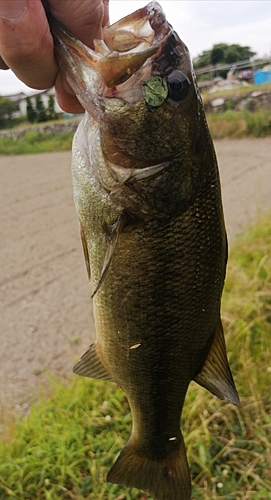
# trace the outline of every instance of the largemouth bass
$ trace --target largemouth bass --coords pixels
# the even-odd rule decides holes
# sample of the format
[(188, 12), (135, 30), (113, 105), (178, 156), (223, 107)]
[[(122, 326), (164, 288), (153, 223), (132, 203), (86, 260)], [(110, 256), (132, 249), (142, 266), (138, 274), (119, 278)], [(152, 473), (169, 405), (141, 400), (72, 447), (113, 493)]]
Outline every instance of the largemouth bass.
[(180, 429), (180, 420), (185, 397), (190, 382), (194, 380), (220, 398), (238, 404), (238, 397), (228, 363), (220, 314), (220, 307), (227, 257), (227, 245), (216, 156), (207, 125), (188, 50), (167, 20), (158, 3), (153, 2), (102, 31), (105, 39), (95, 41), (95, 50), (90, 49), (77, 40), (63, 27), (52, 21), (57, 56), (69, 82), (86, 111), (74, 139), (72, 169), (75, 204), (80, 223), (82, 240), (88, 274), (93, 284), (93, 301), (96, 329), (96, 340), (75, 366), (74, 372), (80, 375), (113, 381), (126, 392), (132, 414), (133, 424), (130, 438), (108, 474), (107, 481), (148, 491), (155, 500), (188, 500), (191, 495), (191, 483), (184, 442)]

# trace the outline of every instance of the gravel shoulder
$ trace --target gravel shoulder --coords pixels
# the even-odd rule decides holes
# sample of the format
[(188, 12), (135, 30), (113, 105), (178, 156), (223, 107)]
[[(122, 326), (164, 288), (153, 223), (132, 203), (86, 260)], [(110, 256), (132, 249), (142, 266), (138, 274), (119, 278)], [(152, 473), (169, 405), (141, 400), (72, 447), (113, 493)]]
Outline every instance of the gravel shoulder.
[[(0, 263), (0, 404), (14, 403), (24, 410), (33, 399), (50, 386), (48, 371), (58, 380), (70, 379), (73, 365), (91, 342), (94, 336), (94, 327), (90, 295), (91, 291), (86, 272), (81, 244), (77, 219), (73, 203), (70, 168), (71, 152), (15, 157), (0, 157), (0, 224), (1, 232)], [(235, 236), (265, 213), (271, 210), (271, 138), (261, 139), (224, 140), (215, 143), (220, 167), (225, 215), (230, 244), (234, 242)]]

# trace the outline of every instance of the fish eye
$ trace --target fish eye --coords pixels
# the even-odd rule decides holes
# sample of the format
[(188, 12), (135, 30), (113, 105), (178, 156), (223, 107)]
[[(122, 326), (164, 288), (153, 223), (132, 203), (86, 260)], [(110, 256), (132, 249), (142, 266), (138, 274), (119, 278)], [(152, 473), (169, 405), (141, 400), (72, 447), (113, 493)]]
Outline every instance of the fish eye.
[(179, 101), (183, 100), (186, 96), (188, 92), (190, 84), (190, 80), (184, 72), (180, 70), (175, 70), (167, 76), (166, 81), (167, 79), (168, 91), (169, 89), (168, 97), (174, 101)]

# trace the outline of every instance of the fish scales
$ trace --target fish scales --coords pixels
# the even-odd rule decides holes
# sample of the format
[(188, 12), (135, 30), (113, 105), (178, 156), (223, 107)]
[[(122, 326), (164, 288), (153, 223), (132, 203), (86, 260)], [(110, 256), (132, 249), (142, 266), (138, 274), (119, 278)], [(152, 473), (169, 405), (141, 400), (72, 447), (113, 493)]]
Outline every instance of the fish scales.
[[(167, 22), (159, 4), (153, 2), (116, 24), (104, 31), (105, 40), (114, 40), (113, 58), (87, 49), (62, 27), (51, 21), (59, 61), (86, 112), (74, 138), (72, 168), (75, 204), (80, 224), (83, 247), (89, 276), (93, 284), (93, 305), (97, 338), (73, 369), (80, 375), (115, 381), (126, 393), (131, 410), (133, 423), (130, 439), (108, 474), (109, 481), (146, 490), (157, 500), (188, 500), (191, 495), (190, 475), (183, 438), (180, 429), (180, 419), (188, 384), (194, 380), (220, 398), (239, 404), (238, 397), (227, 361), (223, 330), (220, 318), (220, 305), (227, 259), (227, 241), (224, 223), (219, 177), (214, 149), (211, 141), (187, 48)], [(126, 51), (121, 50), (120, 40), (125, 40)], [(138, 53), (133, 51), (140, 42)]]

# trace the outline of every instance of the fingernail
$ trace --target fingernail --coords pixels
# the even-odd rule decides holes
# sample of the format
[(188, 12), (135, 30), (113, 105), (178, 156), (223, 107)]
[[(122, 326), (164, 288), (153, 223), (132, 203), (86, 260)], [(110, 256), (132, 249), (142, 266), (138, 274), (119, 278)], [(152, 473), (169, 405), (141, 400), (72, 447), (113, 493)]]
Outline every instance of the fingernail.
[(23, 15), (26, 12), (28, 4), (28, 0), (0, 0), (0, 17), (5, 20), (10, 21), (18, 21)]

